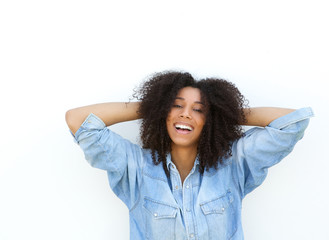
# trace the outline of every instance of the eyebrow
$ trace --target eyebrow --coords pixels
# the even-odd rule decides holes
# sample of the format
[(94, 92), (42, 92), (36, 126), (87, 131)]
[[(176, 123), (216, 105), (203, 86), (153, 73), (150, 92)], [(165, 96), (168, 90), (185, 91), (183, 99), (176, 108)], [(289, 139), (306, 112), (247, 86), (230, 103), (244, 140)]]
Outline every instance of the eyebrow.
[[(193, 102), (199, 104), (203, 105), (205, 104), (199, 101), (198, 101)], [(181, 97), (177, 97), (174, 99), (185, 100), (185, 99)]]

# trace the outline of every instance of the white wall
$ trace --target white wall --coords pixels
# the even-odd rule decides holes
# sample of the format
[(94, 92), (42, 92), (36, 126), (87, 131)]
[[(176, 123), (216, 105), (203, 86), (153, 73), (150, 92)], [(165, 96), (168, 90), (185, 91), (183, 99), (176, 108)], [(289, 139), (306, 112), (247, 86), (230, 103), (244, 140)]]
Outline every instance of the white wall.
[[(0, 107), (1, 111), (0, 166), (0, 240), (34, 239), (72, 239), (87, 240), (128, 239), (128, 210), (110, 190), (105, 172), (90, 167), (84, 159), (83, 154), (70, 135), (64, 120), (65, 111), (73, 107), (105, 101), (127, 101), (135, 88), (148, 74), (168, 69), (188, 70), (196, 77), (218, 76), (233, 81), (250, 102), (250, 106), (313, 107), (317, 117), (312, 119), (304, 138), (287, 158), (271, 169), (265, 183), (246, 198), (243, 205), (243, 224), (246, 240), (329, 239), (329, 200), (328, 187), (329, 179), (328, 134), (328, 92), (329, 62), (328, 9), (326, 1), (176, 1), (85, 1), (81, 0), (27, 1), (12, 0), (0, 2)], [(115, 130), (133, 141), (137, 140), (138, 126), (135, 122), (113, 126)]]

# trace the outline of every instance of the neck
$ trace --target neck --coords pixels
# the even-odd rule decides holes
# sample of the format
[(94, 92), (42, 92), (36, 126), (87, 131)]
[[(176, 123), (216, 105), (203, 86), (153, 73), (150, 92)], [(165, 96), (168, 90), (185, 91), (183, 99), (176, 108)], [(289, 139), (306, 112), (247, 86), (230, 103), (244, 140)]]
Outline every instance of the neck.
[(197, 149), (196, 147), (190, 148), (192, 147), (180, 147), (173, 144), (172, 143), (171, 152), (171, 158), (173, 162), (176, 166), (180, 174), (182, 183), (187, 176), (190, 172), (194, 165), (195, 160), (197, 155)]

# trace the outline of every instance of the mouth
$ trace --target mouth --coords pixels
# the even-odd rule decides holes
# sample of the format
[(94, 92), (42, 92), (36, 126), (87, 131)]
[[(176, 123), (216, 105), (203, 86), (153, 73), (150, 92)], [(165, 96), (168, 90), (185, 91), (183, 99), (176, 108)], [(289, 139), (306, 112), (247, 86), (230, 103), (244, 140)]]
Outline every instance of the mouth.
[(174, 124), (174, 126), (177, 132), (181, 134), (187, 134), (191, 132), (192, 130), (193, 132), (193, 127), (190, 125), (181, 123), (178, 123)]

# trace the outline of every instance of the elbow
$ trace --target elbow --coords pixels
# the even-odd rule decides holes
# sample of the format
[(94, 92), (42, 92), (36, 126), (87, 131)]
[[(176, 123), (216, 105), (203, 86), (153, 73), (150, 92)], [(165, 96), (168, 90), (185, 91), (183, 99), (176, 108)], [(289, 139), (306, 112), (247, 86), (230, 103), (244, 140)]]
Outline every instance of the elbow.
[(72, 117), (72, 110), (68, 110), (65, 114), (65, 120), (68, 126), (70, 126), (71, 121)]
[(68, 110), (65, 114), (65, 120), (69, 128), (74, 135), (76, 131), (75, 130), (75, 126), (74, 121), (75, 119), (74, 114), (74, 110), (72, 109), (70, 110)]

